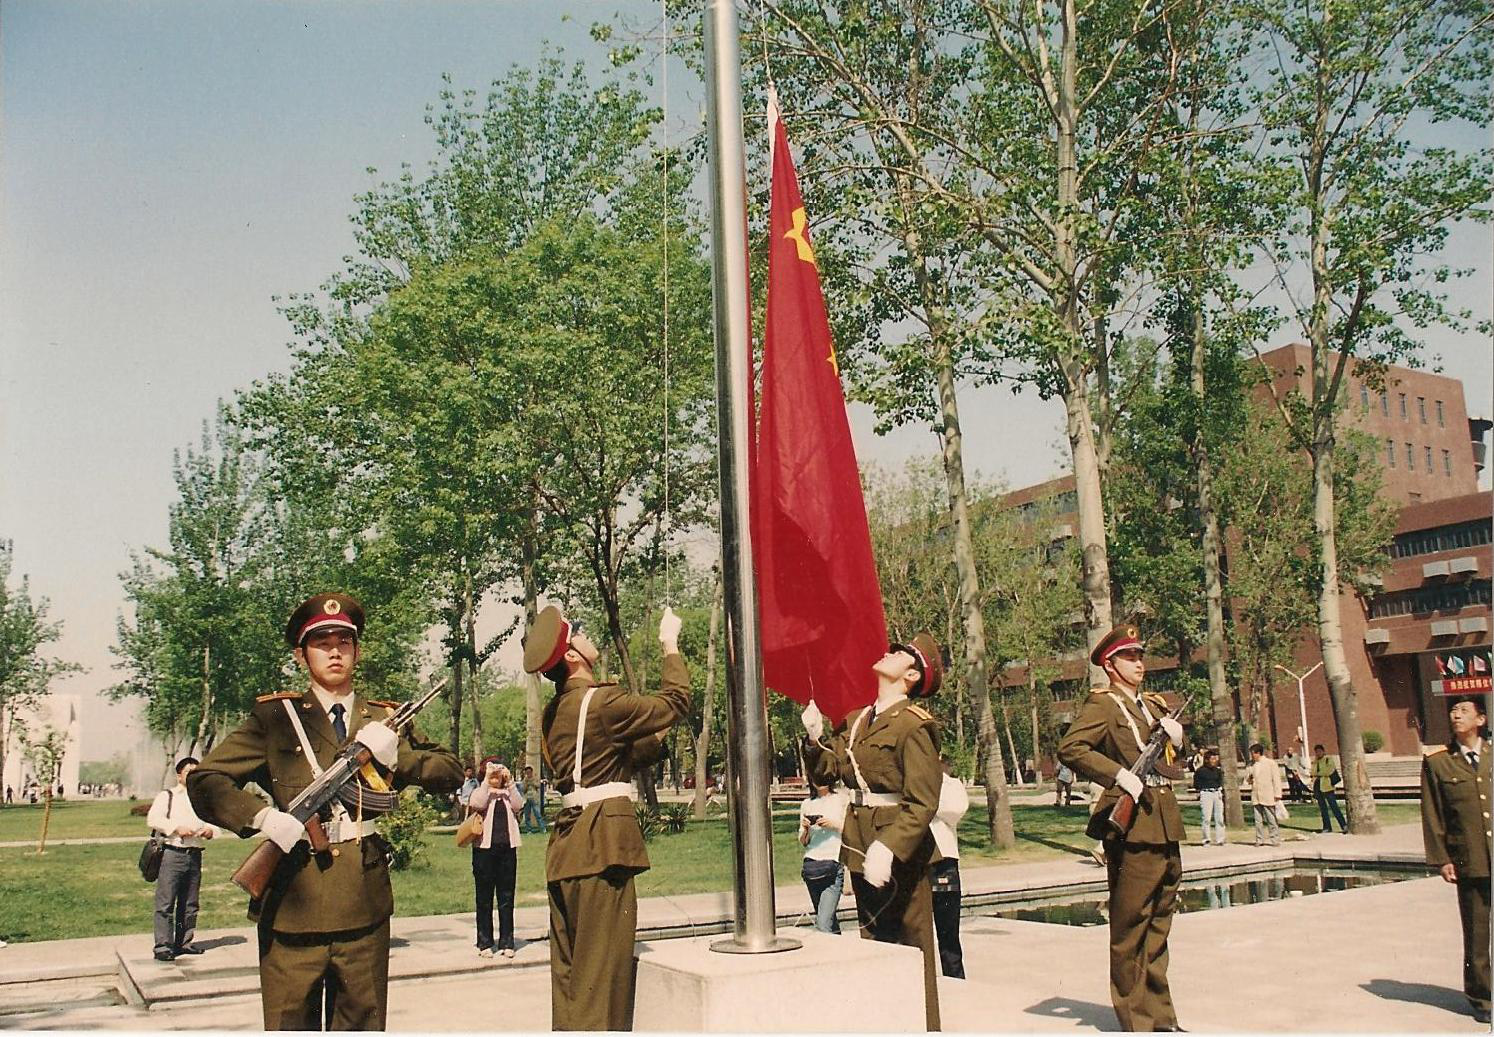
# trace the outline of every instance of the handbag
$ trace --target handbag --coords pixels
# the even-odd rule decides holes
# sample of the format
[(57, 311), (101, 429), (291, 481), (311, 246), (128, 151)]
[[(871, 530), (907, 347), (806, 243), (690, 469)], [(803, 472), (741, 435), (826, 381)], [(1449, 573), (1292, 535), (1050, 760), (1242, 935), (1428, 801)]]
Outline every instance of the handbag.
[(476, 813), (470, 813), (458, 826), (455, 837), (457, 847), (465, 847), (479, 840), (483, 833), (483, 815)]
[[(153, 829), (148, 839), (142, 848), (138, 863), (139, 870), (144, 881), (151, 884), (157, 880), (166, 844), (166, 834)], [(173, 794), (171, 790), (167, 790), (168, 800), (167, 814), (169, 818)]]
[(1275, 815), (1278, 821), (1283, 822), (1290, 819), (1289, 810), (1284, 802), (1278, 801), (1275, 805)]

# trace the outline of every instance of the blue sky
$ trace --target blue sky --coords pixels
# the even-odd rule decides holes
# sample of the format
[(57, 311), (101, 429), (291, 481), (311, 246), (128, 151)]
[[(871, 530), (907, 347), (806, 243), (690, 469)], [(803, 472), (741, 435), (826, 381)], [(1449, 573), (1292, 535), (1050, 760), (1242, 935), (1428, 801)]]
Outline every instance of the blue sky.
[[(530, 63), (547, 40), (602, 68), (604, 54), (586, 30), (621, 8), (639, 23), (652, 23), (658, 2), (158, 2), (5, 0), (0, 18), (0, 415), (0, 535), (14, 540), (17, 563), (67, 626), (58, 653), (89, 668), (56, 688), (85, 695), (85, 757), (102, 759), (112, 751), (108, 724), (125, 715), (92, 703), (93, 692), (113, 682), (109, 650), (122, 600), (117, 577), (134, 549), (164, 543), (172, 450), (195, 442), (217, 399), (288, 363), (288, 334), (271, 296), (316, 288), (353, 248), (347, 217), (354, 194), (397, 172), (401, 161), (422, 166), (432, 151), (424, 114), (448, 71), (458, 87), (483, 90), (514, 63)], [(994, 388), (964, 398), (970, 465), (1017, 487), (1061, 473), (1061, 407)], [(1448, 373), (1466, 380), (1471, 413), (1490, 414), (1488, 343), (1438, 336)], [(894, 463), (936, 447), (927, 430), (874, 438), (864, 413), (854, 420), (861, 457)], [(1488, 314), (1490, 236), (1482, 229), (1455, 233), (1452, 255), (1480, 273), (1458, 290)], [(672, 123), (694, 124), (699, 96), (681, 63), (670, 67)]]

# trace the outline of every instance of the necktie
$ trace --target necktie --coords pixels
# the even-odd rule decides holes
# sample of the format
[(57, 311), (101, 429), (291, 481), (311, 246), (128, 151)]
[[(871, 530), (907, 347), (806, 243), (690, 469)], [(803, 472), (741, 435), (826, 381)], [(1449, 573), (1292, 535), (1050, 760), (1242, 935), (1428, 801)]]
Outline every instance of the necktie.
[(331, 706), (331, 716), (333, 727), (339, 741), (345, 741), (347, 736), (347, 729), (343, 717), (345, 710), (345, 705), (338, 703)]
[(1476, 769), (1478, 765), (1479, 757), (1477, 750), (1470, 750), (1467, 755), (1467, 757), (1472, 767)]

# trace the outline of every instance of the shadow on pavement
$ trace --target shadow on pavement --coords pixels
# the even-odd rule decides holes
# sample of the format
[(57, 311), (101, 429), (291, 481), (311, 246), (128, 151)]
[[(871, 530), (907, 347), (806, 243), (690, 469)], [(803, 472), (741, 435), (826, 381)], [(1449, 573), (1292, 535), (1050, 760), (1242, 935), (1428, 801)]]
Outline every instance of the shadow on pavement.
[(247, 938), (242, 936), (226, 936), (221, 938), (199, 941), (194, 941), (195, 945), (205, 950), (212, 950), (235, 945), (244, 944), (248, 942)]
[(1107, 1032), (1119, 1032), (1119, 1026), (1112, 1006), (1080, 1001), (1069, 998), (1055, 997), (1039, 1002), (1024, 1009), (1024, 1013), (1069, 1020), (1080, 1026), (1090, 1027)]
[(1445, 1009), (1456, 1014), (1471, 1016), (1471, 1010), (1463, 992), (1446, 987), (1423, 983), (1407, 982), (1389, 979), (1374, 979), (1360, 987), (1373, 995), (1386, 999), (1426, 1005)]

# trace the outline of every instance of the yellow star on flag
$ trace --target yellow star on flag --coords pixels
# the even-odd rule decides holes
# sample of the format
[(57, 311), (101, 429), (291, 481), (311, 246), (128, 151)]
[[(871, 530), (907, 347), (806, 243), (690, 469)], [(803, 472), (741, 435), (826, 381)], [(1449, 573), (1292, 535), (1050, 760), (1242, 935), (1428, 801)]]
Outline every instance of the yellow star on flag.
[(792, 228), (783, 236), (795, 242), (798, 258), (817, 266), (814, 252), (806, 234), (807, 226), (807, 216), (804, 208), (800, 206), (791, 213)]

